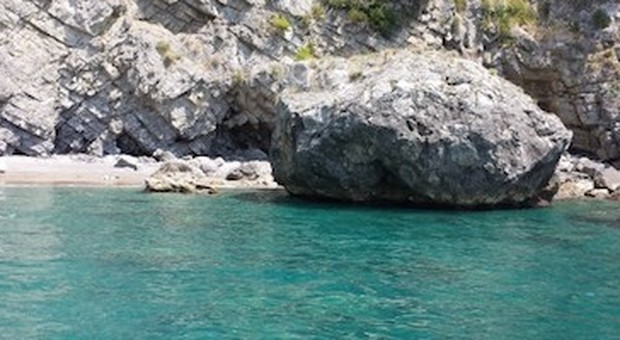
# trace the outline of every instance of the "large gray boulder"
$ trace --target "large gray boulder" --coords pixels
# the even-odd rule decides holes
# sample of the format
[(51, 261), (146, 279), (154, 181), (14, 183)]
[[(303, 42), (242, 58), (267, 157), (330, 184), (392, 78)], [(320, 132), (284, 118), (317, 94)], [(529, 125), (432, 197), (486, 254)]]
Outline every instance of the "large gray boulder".
[(556, 117), (543, 111), (517, 87), (491, 74), (484, 68), (472, 62), (441, 53), (414, 53), (404, 51), (368, 57), (354, 66), (349, 63), (332, 63), (332, 67), (317, 71), (316, 79), (330, 78), (330, 82), (316, 90), (284, 93), (278, 106), (278, 116), (272, 140), (271, 156), (275, 180), (295, 195), (355, 201), (385, 200), (423, 204), (468, 207), (523, 204), (531, 201), (545, 186), (553, 174), (557, 162), (570, 143), (571, 134)]

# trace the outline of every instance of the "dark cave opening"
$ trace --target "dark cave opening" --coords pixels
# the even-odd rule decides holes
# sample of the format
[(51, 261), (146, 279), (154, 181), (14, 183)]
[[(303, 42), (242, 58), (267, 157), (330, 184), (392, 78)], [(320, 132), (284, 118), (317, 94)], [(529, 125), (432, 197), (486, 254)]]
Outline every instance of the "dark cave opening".
[(263, 123), (257, 124), (246, 124), (229, 128), (223, 126), (219, 127), (213, 140), (211, 156), (218, 156), (232, 159), (239, 158), (248, 159), (255, 158), (259, 159), (268, 156), (271, 143), (271, 135), (273, 128), (270, 124)]
[(139, 143), (137, 143), (133, 137), (129, 135), (125, 130), (116, 138), (116, 144), (121, 153), (138, 157), (147, 155), (149, 156), (153, 153), (141, 147)]

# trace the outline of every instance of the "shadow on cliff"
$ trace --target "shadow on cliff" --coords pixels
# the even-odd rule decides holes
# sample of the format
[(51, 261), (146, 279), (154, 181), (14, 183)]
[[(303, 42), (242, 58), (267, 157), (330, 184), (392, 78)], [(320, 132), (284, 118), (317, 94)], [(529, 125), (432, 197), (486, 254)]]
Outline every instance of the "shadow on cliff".
[(136, 3), (144, 17), (144, 20), (157, 23), (165, 27), (173, 33), (194, 33), (207, 23), (213, 20), (215, 16), (209, 14), (191, 5), (186, 1), (149, 0), (138, 0)]

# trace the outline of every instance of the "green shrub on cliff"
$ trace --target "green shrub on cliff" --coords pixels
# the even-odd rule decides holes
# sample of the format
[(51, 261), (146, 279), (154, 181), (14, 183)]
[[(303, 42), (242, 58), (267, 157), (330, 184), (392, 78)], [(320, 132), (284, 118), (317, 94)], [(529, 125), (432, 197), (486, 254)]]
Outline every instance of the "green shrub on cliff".
[(484, 12), (484, 20), (487, 26), (496, 29), (502, 41), (508, 41), (511, 37), (511, 29), (515, 26), (521, 26), (534, 24), (537, 19), (537, 13), (528, 0), (482, 0), (482, 8)]
[(347, 12), (347, 16), (350, 21), (357, 23), (367, 23), (374, 29), (383, 34), (388, 34), (396, 27), (397, 19), (396, 14), (389, 4), (390, 0), (325, 0), (327, 6), (348, 11)]
[(611, 19), (605, 10), (599, 8), (599, 9), (595, 10), (592, 15), (592, 22), (595, 28), (600, 30), (603, 29), (607, 28), (611, 23)]

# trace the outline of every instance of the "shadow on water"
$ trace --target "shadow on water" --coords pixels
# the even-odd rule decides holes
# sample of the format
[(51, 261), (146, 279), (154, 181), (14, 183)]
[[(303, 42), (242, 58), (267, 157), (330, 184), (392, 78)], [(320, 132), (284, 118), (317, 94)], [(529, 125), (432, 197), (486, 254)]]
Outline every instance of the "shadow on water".
[(494, 207), (484, 206), (471, 208), (457, 207), (453, 207), (442, 205), (420, 204), (385, 201), (361, 202), (351, 202), (334, 199), (324, 198), (302, 197), (289, 195), (285, 190), (276, 190), (246, 191), (232, 194), (231, 197), (246, 202), (274, 204), (298, 208), (328, 210), (346, 210), (385, 211), (408, 212), (423, 213), (428, 212), (449, 214), (475, 212), (533, 210), (547, 209), (549, 207), (525, 206), (498, 206)]
[(374, 202), (370, 203), (358, 202), (346, 202), (337, 200), (300, 197), (292, 196), (282, 190), (275, 190), (271, 191), (251, 191), (232, 194), (231, 197), (246, 202), (255, 203), (280, 205), (295, 208), (322, 210), (362, 210), (366, 211), (379, 210), (384, 211), (388, 210), (393, 211), (423, 212), (426, 210), (414, 206), (403, 204), (384, 202)]

